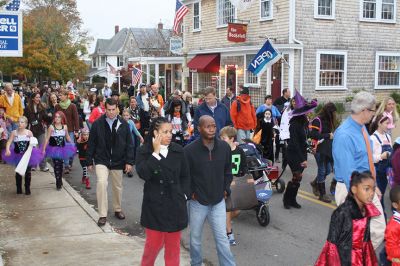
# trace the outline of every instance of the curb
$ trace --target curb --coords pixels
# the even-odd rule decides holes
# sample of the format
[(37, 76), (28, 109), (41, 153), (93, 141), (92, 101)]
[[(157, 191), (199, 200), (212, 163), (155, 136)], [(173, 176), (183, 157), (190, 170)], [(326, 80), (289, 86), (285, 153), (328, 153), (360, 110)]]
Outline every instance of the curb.
[[(63, 178), (63, 188), (78, 204), (88, 215), (96, 224), (97, 227), (97, 220), (99, 219), (99, 215), (98, 214), (91, 205), (89, 205), (83, 197), (68, 183), (64, 177)], [(110, 224), (107, 222), (105, 226), (99, 227), (103, 232), (108, 233), (114, 233), (114, 231)], [(49, 174), (51, 174), (54, 178), (54, 170), (52, 166), (48, 164), (49, 170), (50, 168)], [(2, 266), (1, 263), (0, 266)]]

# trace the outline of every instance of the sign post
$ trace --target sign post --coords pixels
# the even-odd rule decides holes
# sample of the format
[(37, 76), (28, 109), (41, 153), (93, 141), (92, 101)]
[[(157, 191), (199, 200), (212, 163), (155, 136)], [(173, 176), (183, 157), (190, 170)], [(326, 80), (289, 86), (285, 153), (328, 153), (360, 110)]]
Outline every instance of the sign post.
[(22, 16), (23, 18), (22, 12), (18, 11), (8, 11), (0, 10), (0, 57), (23, 57), (23, 21)]

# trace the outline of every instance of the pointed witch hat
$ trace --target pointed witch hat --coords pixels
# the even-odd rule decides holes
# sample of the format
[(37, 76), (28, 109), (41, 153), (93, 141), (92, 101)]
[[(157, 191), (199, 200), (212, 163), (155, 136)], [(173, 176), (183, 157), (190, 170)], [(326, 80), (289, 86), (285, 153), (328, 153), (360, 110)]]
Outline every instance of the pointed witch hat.
[(293, 116), (298, 116), (307, 114), (313, 111), (317, 106), (318, 104), (316, 99), (315, 101), (315, 99), (310, 102), (307, 102), (305, 99), (296, 89), (295, 92), (294, 101), (295, 99), (295, 105), (294, 109), (291, 114)]

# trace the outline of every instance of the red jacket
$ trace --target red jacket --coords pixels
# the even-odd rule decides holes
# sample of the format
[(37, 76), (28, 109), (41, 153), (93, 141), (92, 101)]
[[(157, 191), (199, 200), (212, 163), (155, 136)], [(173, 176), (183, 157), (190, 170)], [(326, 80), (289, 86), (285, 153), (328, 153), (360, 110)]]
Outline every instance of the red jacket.
[(385, 236), (386, 244), (386, 251), (388, 260), (391, 261), (393, 266), (400, 266), (400, 213), (395, 211), (394, 214), (388, 224), (386, 228)]
[[(238, 99), (234, 101), (231, 106), (230, 112), (231, 118), (233, 122), (235, 128), (238, 129), (248, 130), (255, 129), (257, 122), (256, 118), (255, 109), (252, 103), (251, 102), (251, 97), (246, 94), (242, 94), (236, 98)], [(239, 103), (239, 108), (238, 105), (238, 101)]]

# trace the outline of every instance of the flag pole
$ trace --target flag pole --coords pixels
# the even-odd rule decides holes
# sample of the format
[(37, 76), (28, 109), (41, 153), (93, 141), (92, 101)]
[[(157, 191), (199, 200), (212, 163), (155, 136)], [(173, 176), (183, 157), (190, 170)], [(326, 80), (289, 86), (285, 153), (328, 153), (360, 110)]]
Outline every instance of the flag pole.
[(121, 92), (121, 88), (120, 79), (121, 77), (119, 69), (117, 72), (118, 82), (118, 87), (119, 95)]
[(271, 42), (270, 38), (267, 37), (267, 40), (270, 41), (271, 44), (274, 49), (281, 55), (281, 59), (283, 59), (284, 63), (285, 63), (287, 64), (290, 69), (291, 67), (290, 65), (284, 57), (282, 53), (281, 53), (279, 49), (274, 46), (272, 40)]

